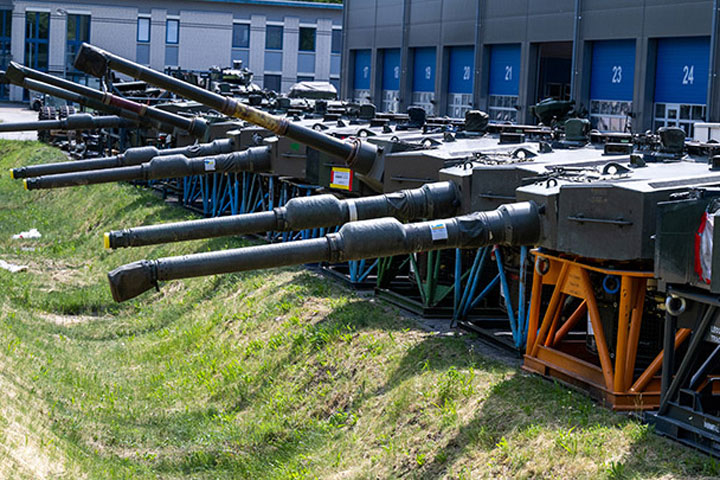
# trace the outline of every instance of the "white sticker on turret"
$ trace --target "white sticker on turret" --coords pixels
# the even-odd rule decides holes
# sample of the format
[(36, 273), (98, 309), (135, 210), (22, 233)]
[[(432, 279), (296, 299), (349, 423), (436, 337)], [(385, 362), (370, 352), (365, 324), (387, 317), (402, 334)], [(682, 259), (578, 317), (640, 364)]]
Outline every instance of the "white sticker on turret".
[(216, 167), (216, 160), (211, 158), (212, 159), (205, 159), (204, 161), (204, 165), (205, 171), (215, 171)]
[(430, 227), (432, 240), (435, 241), (447, 240), (448, 238), (447, 226), (443, 223), (438, 223), (436, 224), (431, 224)]
[(331, 178), (330, 187), (340, 189), (351, 191), (352, 187), (352, 180), (353, 174), (352, 170), (347, 168), (333, 167), (331, 173)]

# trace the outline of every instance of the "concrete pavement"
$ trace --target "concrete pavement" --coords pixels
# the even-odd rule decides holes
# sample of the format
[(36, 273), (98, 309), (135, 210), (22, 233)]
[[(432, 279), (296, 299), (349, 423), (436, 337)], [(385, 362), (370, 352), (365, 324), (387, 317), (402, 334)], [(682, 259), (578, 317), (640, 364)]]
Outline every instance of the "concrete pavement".
[[(0, 120), (4, 123), (36, 121), (38, 117), (38, 112), (29, 109), (26, 104), (14, 103), (0, 103)], [(35, 131), (28, 131), (24, 132), (0, 132), (0, 138), (4, 139), (27, 140), (37, 140), (37, 135)]]

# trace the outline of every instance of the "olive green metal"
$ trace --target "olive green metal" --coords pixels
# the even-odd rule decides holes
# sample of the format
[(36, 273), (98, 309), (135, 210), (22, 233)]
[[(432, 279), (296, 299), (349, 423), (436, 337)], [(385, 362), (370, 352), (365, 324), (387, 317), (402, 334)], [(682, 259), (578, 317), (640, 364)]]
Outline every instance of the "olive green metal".
[(339, 262), (381, 257), (452, 248), (477, 248), (493, 244), (518, 246), (535, 244), (540, 238), (540, 211), (532, 201), (500, 206), (497, 210), (438, 220), (404, 224), (393, 218), (385, 218), (347, 223), (336, 233), (330, 234), (323, 238), (164, 258), (149, 261), (144, 260), (119, 267), (108, 274), (113, 299), (119, 302), (127, 300), (157, 286), (159, 281), (178, 279), (317, 262)]
[(339, 199), (329, 194), (292, 198), (284, 206), (276, 207), (272, 211), (139, 227), (109, 232), (106, 236), (107, 248), (133, 247), (208, 238), (273, 231), (298, 231), (307, 229), (337, 226), (353, 221), (390, 217), (405, 221), (446, 216), (457, 210), (460, 195), (454, 182), (437, 182), (420, 187), (387, 194), (350, 199)]
[(119, 108), (145, 118), (186, 131), (197, 138), (206, 138), (208, 131), (208, 127), (205, 121), (199, 118), (186, 118), (176, 114), (142, 104), (108, 93), (104, 92), (26, 67), (15, 62), (10, 62), (5, 75), (8, 81), (20, 85), (26, 79), (40, 81), (78, 94), (106, 105)]
[(378, 152), (377, 147), (357, 139), (344, 141), (306, 127), (269, 114), (249, 106), (232, 97), (226, 97), (169, 76), (113, 54), (92, 45), (84, 43), (81, 47), (75, 61), (75, 68), (97, 77), (103, 77), (111, 69), (165, 89), (188, 99), (194, 100), (229, 116), (239, 118), (267, 129), (278, 135), (287, 137), (333, 156), (344, 160), (346, 164), (360, 174), (368, 174), (373, 168)]
[(0, 132), (44, 130), (90, 130), (100, 128), (123, 128), (136, 127), (138, 123), (116, 116), (95, 116), (83, 113), (70, 115), (62, 120), (45, 120), (26, 122), (0, 123)]
[(269, 147), (253, 147), (243, 151), (204, 157), (190, 158), (183, 155), (175, 155), (156, 157), (146, 163), (139, 165), (84, 172), (76, 172), (29, 178), (25, 180), (25, 186), (27, 190), (46, 189), (124, 181), (141, 180), (155, 180), (167, 178), (177, 178), (194, 175), (202, 175), (216, 173), (264, 172), (270, 169), (270, 152)]
[(7, 83), (14, 83), (18, 86), (30, 90), (42, 93), (90, 108), (97, 111), (122, 117), (145, 126), (157, 126), (158, 122), (152, 122), (148, 119), (141, 117), (135, 113), (113, 106), (104, 104), (101, 102), (84, 96), (74, 92), (39, 81), (26, 78), (21, 81), (15, 82), (11, 82), (7, 76), (5, 71), (0, 71), (0, 78)]
[(12, 178), (18, 179), (75, 172), (82, 172), (138, 165), (148, 162), (154, 158), (173, 155), (183, 155), (189, 158), (233, 152), (237, 147), (234, 138), (226, 138), (203, 144), (196, 144), (188, 146), (168, 149), (161, 149), (151, 146), (136, 147), (128, 149), (123, 153), (113, 156), (80, 160), (26, 166), (12, 169), (11, 174)]

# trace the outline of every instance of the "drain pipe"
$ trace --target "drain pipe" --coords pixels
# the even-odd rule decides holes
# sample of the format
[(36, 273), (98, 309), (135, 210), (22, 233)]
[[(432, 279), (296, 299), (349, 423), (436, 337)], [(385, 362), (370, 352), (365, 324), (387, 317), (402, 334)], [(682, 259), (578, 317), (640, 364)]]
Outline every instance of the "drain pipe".
[(713, 103), (713, 92), (716, 82), (717, 72), (716, 74), (717, 60), (716, 56), (717, 54), (716, 43), (717, 39), (718, 21), (718, 0), (713, 0), (712, 25), (710, 47), (710, 64), (707, 94), (707, 103), (705, 119), (707, 122), (711, 122), (711, 110)]
[(577, 62), (580, 32), (579, 23), (581, 19), (581, 0), (575, 0), (573, 30), (573, 46), (571, 64), (571, 85), (570, 92), (571, 100), (576, 100), (577, 94)]

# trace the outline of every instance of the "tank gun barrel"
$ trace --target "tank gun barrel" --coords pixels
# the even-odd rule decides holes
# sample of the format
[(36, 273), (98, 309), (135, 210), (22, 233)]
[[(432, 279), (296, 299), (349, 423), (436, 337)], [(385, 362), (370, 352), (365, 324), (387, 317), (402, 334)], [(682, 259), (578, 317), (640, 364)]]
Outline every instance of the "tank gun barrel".
[(336, 226), (353, 221), (390, 217), (405, 221), (427, 218), (433, 218), (453, 212), (459, 204), (459, 192), (453, 182), (437, 182), (414, 189), (403, 190), (394, 193), (350, 199), (339, 199), (330, 194), (292, 198), (283, 206), (264, 212), (146, 226), (114, 231), (105, 234), (105, 247), (112, 248), (131, 247), (270, 231), (289, 231)]
[(0, 132), (22, 131), (39, 130), (88, 130), (100, 128), (120, 128), (135, 127), (138, 125), (134, 122), (117, 116), (95, 116), (88, 114), (73, 114), (61, 120), (45, 120), (26, 122), (0, 123)]
[(97, 77), (102, 77), (111, 69), (165, 89), (188, 99), (194, 100), (229, 116), (239, 118), (264, 128), (276, 134), (313, 147), (330, 155), (344, 160), (346, 164), (360, 174), (368, 174), (373, 168), (378, 152), (377, 147), (359, 139), (344, 141), (279, 117), (274, 116), (244, 104), (239, 100), (217, 94), (156, 71), (103, 50), (85, 42), (81, 47), (75, 60), (75, 68)]
[(10, 62), (4, 77), (10, 82), (22, 86), (23, 80), (28, 79), (38, 81), (78, 94), (94, 101), (93, 103), (97, 106), (97, 102), (132, 113), (140, 117), (145, 118), (186, 131), (197, 138), (205, 138), (208, 133), (208, 127), (205, 121), (199, 118), (188, 118), (156, 108), (141, 104), (109, 93), (104, 92), (26, 67), (15, 62)]
[(72, 161), (33, 165), (16, 168), (11, 170), (11, 178), (18, 179), (75, 172), (81, 172), (144, 164), (156, 157), (175, 155), (184, 155), (190, 158), (228, 153), (232, 152), (236, 148), (234, 140), (230, 138), (226, 138), (207, 143), (169, 149), (158, 149), (152, 146), (136, 147), (131, 148), (120, 154), (114, 156)]
[(174, 155), (157, 157), (145, 163), (139, 165), (83, 172), (75, 172), (24, 179), (26, 190), (46, 189), (124, 181), (139, 180), (154, 180), (166, 178), (176, 178), (193, 175), (201, 175), (213, 173), (231, 173), (251, 171), (256, 172), (267, 171), (270, 167), (270, 147), (253, 147), (243, 151), (204, 157), (190, 158), (184, 155)]
[(475, 248), (495, 244), (518, 246), (535, 244), (540, 238), (540, 211), (533, 202), (521, 202), (502, 206), (495, 210), (439, 220), (404, 224), (393, 218), (386, 218), (347, 223), (338, 232), (316, 239), (265, 245), (150, 260), (143, 260), (122, 266), (110, 272), (108, 277), (113, 298), (118, 302), (125, 301), (153, 288), (158, 288), (158, 282), (162, 281), (293, 265), (316, 262), (337, 262), (381, 257), (452, 248)]
[(152, 122), (134, 113), (112, 106), (106, 105), (99, 101), (86, 97), (74, 92), (45, 83), (27, 78), (25, 78), (20, 82), (12, 82), (7, 76), (5, 71), (0, 71), (0, 77), (4, 83), (14, 83), (23, 88), (30, 90), (39, 92), (74, 103), (88, 107), (97, 111), (119, 116), (138, 123), (149, 126), (153, 126), (158, 122)]

